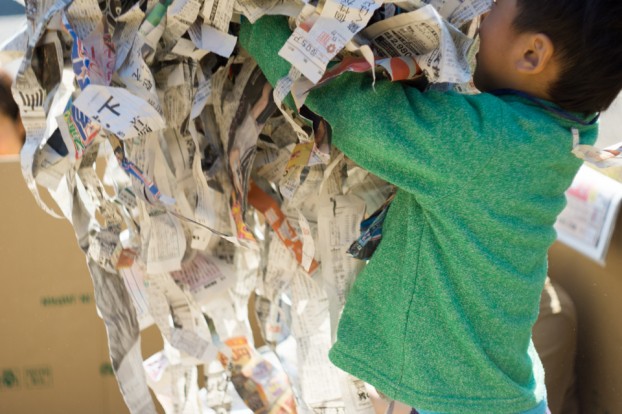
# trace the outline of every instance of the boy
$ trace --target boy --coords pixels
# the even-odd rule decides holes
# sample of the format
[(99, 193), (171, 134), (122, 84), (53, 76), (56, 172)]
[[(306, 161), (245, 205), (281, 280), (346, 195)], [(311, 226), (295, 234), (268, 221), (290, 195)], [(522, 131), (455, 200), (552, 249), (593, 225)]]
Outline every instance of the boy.
[[(305, 104), (333, 125), (333, 143), (359, 165), (400, 188), (387, 214), (381, 244), (349, 293), (330, 358), (335, 365), (376, 387), (380, 392), (422, 413), (500, 413), (544, 414), (547, 410), (542, 367), (531, 341), (531, 328), (536, 319), (547, 268), (547, 250), (556, 238), (553, 224), (565, 204), (564, 193), (582, 162), (571, 154), (573, 144), (593, 144), (596, 138), (595, 113), (608, 107), (622, 87), (621, 25), (622, 5), (619, 1), (589, 0), (497, 0), (479, 28), (481, 44), (474, 79), (482, 94), (467, 96), (454, 93), (422, 92), (397, 83), (377, 81), (374, 92), (367, 77), (349, 72), (310, 94)], [(243, 22), (240, 38), (243, 46), (254, 56), (272, 84), (287, 73), (290, 65), (277, 55), (290, 33), (284, 18), (266, 16), (253, 25)]]

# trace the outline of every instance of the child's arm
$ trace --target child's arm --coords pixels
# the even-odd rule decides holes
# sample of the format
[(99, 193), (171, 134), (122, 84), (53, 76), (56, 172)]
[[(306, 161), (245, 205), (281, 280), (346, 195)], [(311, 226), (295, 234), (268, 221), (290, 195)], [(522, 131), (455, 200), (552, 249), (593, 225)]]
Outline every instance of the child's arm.
[(274, 86), (279, 79), (286, 76), (291, 66), (292, 65), (277, 54), (291, 34), (286, 17), (280, 16), (264, 16), (252, 24), (243, 16), (239, 36), (240, 44), (245, 48), (258, 63), (269, 82)]
[[(433, 201), (454, 192), (484, 169), (500, 148), (498, 138), (503, 136), (503, 123), (495, 121), (501, 118), (504, 106), (496, 97), (486, 94), (467, 96), (451, 93), (422, 93), (415, 89), (385, 80), (378, 80), (373, 91), (370, 77), (348, 72), (309, 94), (306, 105), (324, 117), (333, 126), (333, 143), (349, 157), (369, 171), (390, 182), (420, 196), (420, 202)], [(291, 33), (285, 18), (271, 16), (262, 18), (253, 25), (243, 23), (240, 38), (242, 44), (257, 61), (272, 85), (289, 71), (290, 64), (278, 56), (278, 52)]]

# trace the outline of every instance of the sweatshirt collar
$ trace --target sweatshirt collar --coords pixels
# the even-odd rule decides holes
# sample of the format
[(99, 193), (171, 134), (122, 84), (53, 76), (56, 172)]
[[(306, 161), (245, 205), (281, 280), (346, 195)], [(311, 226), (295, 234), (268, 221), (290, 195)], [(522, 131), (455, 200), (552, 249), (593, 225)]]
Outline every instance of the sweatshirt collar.
[(586, 116), (576, 113), (567, 111), (552, 102), (540, 99), (522, 91), (511, 89), (499, 89), (489, 92), (496, 96), (504, 96), (511, 95), (519, 97), (529, 101), (534, 104), (542, 108), (548, 112), (564, 119), (578, 124), (582, 126), (593, 126), (598, 120), (601, 113), (597, 113)]

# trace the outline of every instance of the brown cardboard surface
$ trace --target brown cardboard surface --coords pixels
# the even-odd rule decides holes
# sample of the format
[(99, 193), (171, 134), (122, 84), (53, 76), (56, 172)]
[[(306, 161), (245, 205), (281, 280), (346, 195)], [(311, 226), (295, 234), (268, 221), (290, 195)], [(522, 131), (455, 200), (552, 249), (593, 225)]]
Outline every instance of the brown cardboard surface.
[[(0, 198), (0, 249), (2, 286), (0, 292), (0, 413), (15, 414), (44, 412), (48, 414), (86, 413), (97, 414), (128, 413), (115, 380), (109, 361), (105, 328), (102, 320), (97, 316), (90, 276), (86, 267), (84, 255), (77, 245), (70, 222), (49, 217), (38, 207), (22, 179), (18, 162), (0, 162), (0, 180), (2, 191)], [(162, 343), (157, 331), (147, 330), (143, 336), (143, 352), (146, 357), (161, 349)]]
[(577, 378), (583, 414), (611, 414), (622, 413), (622, 214), (618, 218), (611, 245), (606, 258), (607, 267), (602, 267), (561, 243), (556, 243), (550, 250), (549, 275), (562, 285), (573, 299), (577, 310), (578, 326)]

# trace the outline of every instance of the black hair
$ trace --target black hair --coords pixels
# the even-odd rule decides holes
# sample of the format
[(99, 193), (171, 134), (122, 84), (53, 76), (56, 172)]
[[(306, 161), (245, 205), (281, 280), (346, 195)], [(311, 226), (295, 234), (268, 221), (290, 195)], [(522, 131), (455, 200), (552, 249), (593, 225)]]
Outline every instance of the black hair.
[(517, 0), (517, 14), (513, 23), (516, 31), (543, 33), (551, 39), (555, 49), (555, 56), (560, 63), (560, 76), (549, 88), (548, 92), (554, 102), (565, 110), (589, 114), (607, 109), (622, 89), (622, 0)]
[(11, 82), (9, 77), (0, 73), (0, 114), (7, 116), (11, 119), (16, 122), (20, 119), (19, 112), (19, 108), (13, 98), (11, 90)]

